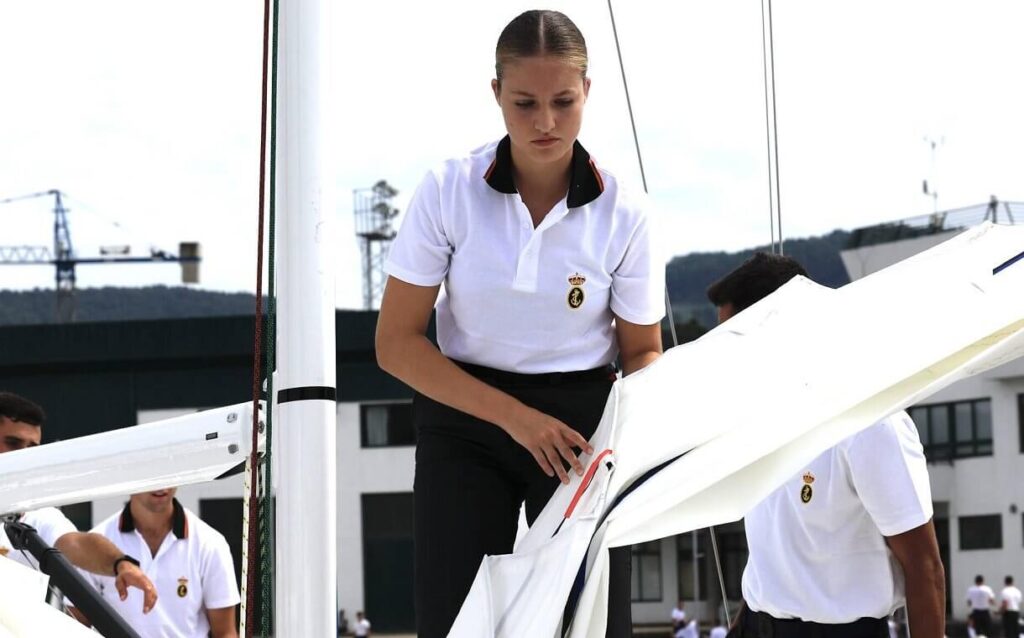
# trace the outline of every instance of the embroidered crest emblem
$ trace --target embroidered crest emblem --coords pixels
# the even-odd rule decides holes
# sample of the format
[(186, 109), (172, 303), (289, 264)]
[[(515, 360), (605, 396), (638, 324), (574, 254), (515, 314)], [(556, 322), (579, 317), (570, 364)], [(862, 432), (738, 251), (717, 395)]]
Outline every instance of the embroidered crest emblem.
[(178, 581), (177, 595), (182, 598), (185, 598), (188, 594), (188, 585), (187, 587), (188, 579), (186, 578), (179, 578)]
[(585, 294), (582, 287), (586, 281), (586, 277), (577, 272), (567, 279), (571, 287), (567, 297), (567, 302), (569, 307), (574, 310), (579, 309), (585, 301)]
[(800, 491), (800, 499), (805, 504), (809, 503), (813, 496), (813, 490), (812, 485), (815, 480), (814, 475), (808, 470), (803, 476), (803, 485)]
[(5, 547), (0, 547), (0, 557), (6, 557), (10, 551), (9, 548)]

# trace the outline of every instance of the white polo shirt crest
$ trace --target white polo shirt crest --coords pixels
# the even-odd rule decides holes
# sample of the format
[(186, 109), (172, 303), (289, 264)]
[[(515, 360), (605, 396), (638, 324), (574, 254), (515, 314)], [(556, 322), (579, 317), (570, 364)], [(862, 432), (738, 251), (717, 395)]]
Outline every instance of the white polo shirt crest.
[(932, 516), (931, 493), (925, 458), (916, 427), (906, 412), (899, 412), (844, 440), (814, 459), (806, 468), (777, 489), (747, 514), (745, 524), (750, 555), (742, 579), (743, 597), (750, 609), (781, 618), (794, 618), (821, 623), (843, 624), (865, 617), (884, 618), (904, 603), (903, 571), (885, 543), (884, 536), (894, 536), (925, 524)]
[(155, 585), (159, 596), (158, 602), (149, 614), (142, 614), (142, 593), (130, 587), (127, 601), (120, 601), (113, 577), (86, 574), (103, 596), (143, 638), (206, 638), (210, 629), (206, 611), (234, 606), (240, 602), (233, 564), (228, 544), (222, 535), (175, 500), (172, 528), (154, 557), (140, 532), (136, 530), (129, 506), (97, 525), (92, 531), (104, 535), (123, 551), (140, 561), (141, 568)]
[(643, 194), (630, 192), (610, 172), (599, 169), (579, 142), (574, 144), (569, 191), (536, 228), (514, 185), (510, 141), (507, 136), (462, 158), (451, 160), (425, 177), (414, 195), (384, 266), (390, 276), (421, 287), (445, 284), (437, 304), (437, 334), (440, 351), (452, 359), (525, 374), (590, 369), (611, 363), (617, 355), (613, 316), (645, 326), (659, 322), (664, 314), (664, 259), (656, 249)]

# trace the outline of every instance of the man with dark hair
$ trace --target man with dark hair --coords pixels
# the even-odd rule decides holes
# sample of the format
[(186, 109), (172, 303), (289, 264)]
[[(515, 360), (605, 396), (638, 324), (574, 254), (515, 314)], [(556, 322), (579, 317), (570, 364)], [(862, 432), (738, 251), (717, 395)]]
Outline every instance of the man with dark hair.
[(990, 587), (984, 584), (984, 577), (979, 573), (975, 578), (973, 586), (968, 589), (967, 600), (970, 611), (969, 618), (977, 634), (991, 637), (993, 635), (990, 610), (994, 600), (994, 592)]
[[(846, 439), (820, 455), (748, 513), (745, 519), (749, 556), (741, 584), (745, 605), (730, 634), (747, 638), (801, 638), (813, 636), (887, 638), (889, 614), (906, 604), (912, 636), (944, 636), (944, 575), (933, 525), (930, 489), (925, 458), (916, 427), (905, 412), (899, 412)], [(709, 288), (708, 297), (718, 307), (720, 324), (750, 307), (798, 275), (807, 276), (799, 262), (787, 257), (758, 253)]]
[(1004, 580), (1004, 587), (1000, 593), (1000, 608), (1002, 615), (1003, 634), (1005, 638), (1017, 638), (1021, 632), (1020, 627), (1020, 608), (1022, 600), (1022, 593), (1020, 589), (1015, 586), (1013, 576), (1007, 575)]
[[(147, 614), (157, 601), (156, 589), (138, 566), (138, 561), (122, 552), (111, 542), (99, 534), (79, 532), (58, 508), (48, 507), (19, 514), (20, 521), (33, 527), (46, 543), (62, 552), (71, 563), (89, 572), (110, 576), (115, 579), (116, 588), (123, 601), (128, 595), (127, 587), (134, 587), (143, 591), (143, 609)], [(25, 398), (9, 392), (0, 392), (0, 453), (12, 452), (40, 445), (45, 414), (41, 407)], [(38, 569), (38, 564), (31, 556), (13, 549), (2, 524), (0, 527), (0, 555), (14, 560), (34, 569)]]
[(721, 317), (723, 311), (731, 316), (745, 309), (770, 294), (797, 275), (808, 277), (807, 272), (799, 263), (788, 257), (761, 252), (757, 252), (740, 266), (710, 286), (707, 291), (708, 298), (719, 310), (719, 321), (725, 321)]

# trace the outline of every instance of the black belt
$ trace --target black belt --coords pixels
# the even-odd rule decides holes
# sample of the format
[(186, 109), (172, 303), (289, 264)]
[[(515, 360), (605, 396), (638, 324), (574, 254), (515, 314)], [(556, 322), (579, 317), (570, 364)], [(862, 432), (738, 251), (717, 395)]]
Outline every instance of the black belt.
[(484, 381), (489, 381), (502, 385), (527, 386), (545, 386), (560, 385), (578, 382), (613, 381), (617, 378), (614, 367), (609, 365), (587, 370), (527, 374), (513, 372), (452, 360), (458, 366), (475, 377)]
[(742, 638), (887, 638), (889, 634), (887, 619), (865, 617), (846, 624), (828, 624), (805, 621), (798, 619), (778, 619), (764, 612), (757, 612), (747, 609), (744, 613)]

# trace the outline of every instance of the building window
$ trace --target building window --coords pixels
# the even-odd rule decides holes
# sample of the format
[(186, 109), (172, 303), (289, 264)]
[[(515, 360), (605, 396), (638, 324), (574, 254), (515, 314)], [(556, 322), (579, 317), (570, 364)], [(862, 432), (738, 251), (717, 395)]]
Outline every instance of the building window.
[(415, 445), (415, 435), (412, 419), (412, 404), (408, 402), (397, 403), (375, 404), (361, 405), (361, 447), (366, 448), (408, 446)]
[(706, 594), (704, 585), (707, 581), (708, 557), (710, 550), (710, 544), (707, 530), (702, 530), (698, 533), (692, 532), (676, 536), (677, 550), (677, 570), (679, 599), (684, 600), (703, 600)]
[(956, 402), (915, 406), (908, 411), (918, 428), (926, 456), (929, 461), (946, 461), (954, 459), (993, 455), (991, 399), (979, 399)]
[(662, 597), (661, 549), (661, 539), (632, 546), (632, 569), (631, 578), (632, 598), (633, 602), (660, 602)]
[(1019, 432), (1020, 453), (1024, 454), (1024, 393), (1018, 395), (1018, 410)]
[(730, 600), (742, 600), (742, 575), (749, 556), (745, 533), (741, 525), (738, 531), (729, 529), (718, 528), (718, 534), (717, 539), (721, 555), (726, 594)]
[(1000, 513), (995, 515), (967, 516), (959, 518), (960, 550), (988, 549), (1002, 549), (1002, 538), (1001, 517)]

